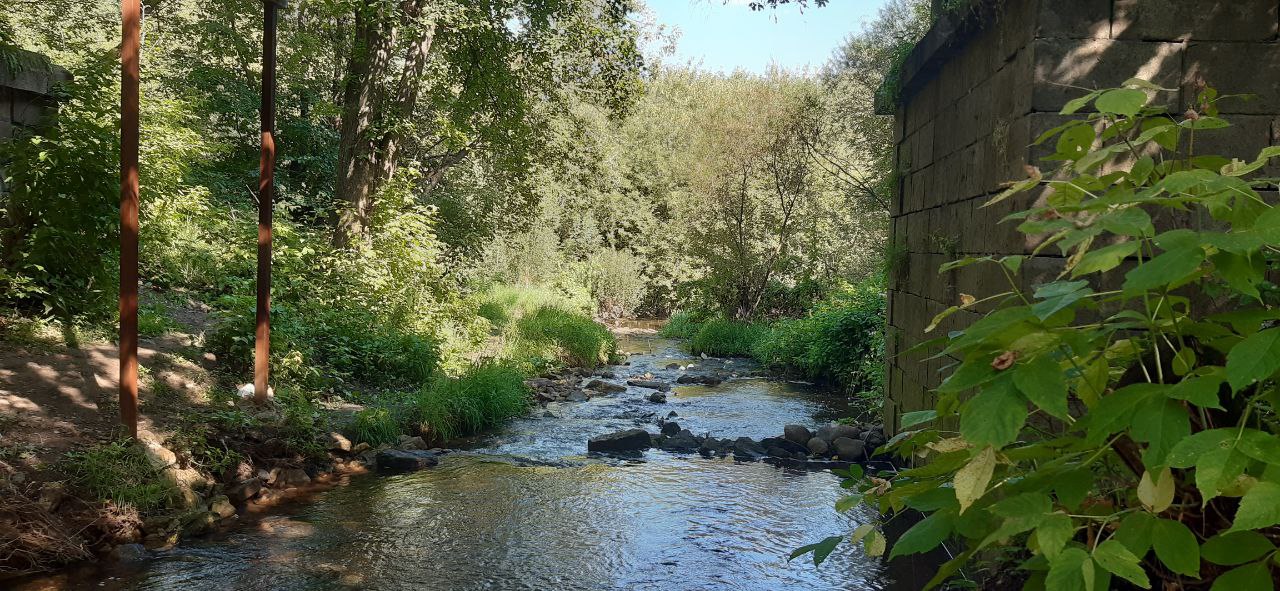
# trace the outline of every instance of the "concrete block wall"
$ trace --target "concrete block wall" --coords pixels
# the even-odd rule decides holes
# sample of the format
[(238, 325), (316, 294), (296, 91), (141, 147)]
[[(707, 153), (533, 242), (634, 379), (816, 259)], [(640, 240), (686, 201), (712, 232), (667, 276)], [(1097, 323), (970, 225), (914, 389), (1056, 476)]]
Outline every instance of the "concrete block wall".
[[(1029, 163), (1051, 170), (1054, 163), (1040, 163), (1048, 148), (1029, 146), (1036, 136), (1068, 119), (1058, 114), (1065, 102), (1095, 88), (1113, 87), (1136, 75), (1175, 90), (1159, 97), (1174, 113), (1185, 110), (1205, 83), (1225, 93), (1253, 93), (1256, 100), (1222, 102), (1222, 112), (1235, 126), (1211, 138), (1197, 137), (1198, 152), (1252, 159), (1261, 147), (1280, 144), (1280, 0), (973, 0), (970, 9), (940, 19), (903, 64), (901, 97), (894, 116), (899, 188), (891, 210), (892, 249), (889, 281), (888, 390), (884, 411), (887, 426), (896, 430), (902, 412), (932, 408), (935, 389), (952, 359), (928, 359), (935, 351), (906, 352), (918, 343), (963, 327), (979, 317), (977, 312), (961, 311), (928, 335), (923, 331), (937, 313), (958, 302), (961, 293), (981, 298), (1007, 289), (1010, 280), (994, 265), (977, 265), (939, 275), (940, 264), (969, 255), (1030, 254), (1036, 243), (999, 221), (1009, 213), (1027, 208), (1037, 195), (1025, 195), (985, 209), (981, 207), (1005, 182), (1024, 179)], [(1054, 249), (1028, 261), (1015, 281), (1025, 289), (1053, 279), (1062, 261)]]
[[(53, 109), (52, 91), (57, 83), (68, 80), (70, 75), (64, 70), (52, 65), (42, 55), (16, 50), (12, 64), (0, 59), (0, 142), (19, 136), (22, 131), (36, 128), (44, 123)], [(4, 192), (3, 181), (4, 175), (0, 173), (0, 193)]]

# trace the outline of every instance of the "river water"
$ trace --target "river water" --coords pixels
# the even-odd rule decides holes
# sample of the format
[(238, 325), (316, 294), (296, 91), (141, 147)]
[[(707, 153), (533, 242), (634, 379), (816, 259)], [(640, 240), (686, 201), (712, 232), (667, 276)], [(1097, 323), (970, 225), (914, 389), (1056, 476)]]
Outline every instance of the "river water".
[[(136, 567), (93, 569), (59, 577), (28, 588), (88, 588), (114, 590), (327, 590), (331, 589), (440, 590), (580, 590), (635, 589), (685, 590), (893, 589), (892, 577), (879, 562), (844, 544), (819, 568), (807, 558), (787, 562), (788, 552), (799, 546), (849, 531), (872, 517), (859, 509), (841, 515), (832, 506), (843, 492), (833, 474), (651, 450), (633, 458), (591, 457), (585, 443), (592, 436), (641, 425), (655, 431), (654, 419), (674, 411), (682, 427), (727, 438), (777, 436), (785, 423), (817, 424), (851, 412), (848, 403), (797, 384), (745, 376), (714, 387), (678, 387), (664, 404), (650, 403), (641, 388), (580, 403), (554, 403), (470, 444), (468, 450), (444, 456), (439, 467), (403, 476), (360, 476), (279, 513), (250, 519), (220, 534), (181, 544)], [(620, 348), (631, 353), (630, 366), (618, 367), (618, 377), (649, 372), (659, 379), (673, 380), (678, 370), (665, 369), (670, 363), (695, 363), (749, 375), (754, 369), (743, 361), (688, 359), (673, 341), (634, 329), (621, 335)]]

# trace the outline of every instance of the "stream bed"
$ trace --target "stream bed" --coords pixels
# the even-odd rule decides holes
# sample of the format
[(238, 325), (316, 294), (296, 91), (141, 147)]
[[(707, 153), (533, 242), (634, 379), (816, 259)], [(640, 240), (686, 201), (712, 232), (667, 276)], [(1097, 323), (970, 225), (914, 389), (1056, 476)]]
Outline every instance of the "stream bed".
[[(632, 458), (587, 455), (586, 442), (593, 436), (639, 426), (656, 432), (655, 418), (668, 416), (693, 432), (731, 438), (780, 436), (784, 423), (817, 425), (851, 413), (850, 401), (825, 395), (805, 385), (757, 377), (740, 377), (716, 386), (677, 386), (664, 405), (645, 400), (650, 391), (639, 388), (578, 403), (553, 402), (443, 458), (436, 468), (399, 476), (365, 475), (273, 514), (242, 518), (243, 523), (220, 534), (188, 541), (137, 566), (95, 567), (67, 573), (23, 589), (184, 590), (327, 590), (331, 589), (556, 590), (659, 589), (665, 591), (722, 589), (762, 591), (793, 589), (895, 590), (892, 576), (881, 563), (844, 544), (818, 568), (806, 557), (789, 563), (786, 556), (796, 547), (850, 531), (873, 516), (861, 508), (839, 515), (832, 506), (843, 492), (834, 474), (650, 450)], [(750, 375), (755, 368), (743, 360), (690, 359), (673, 340), (658, 338), (651, 330), (622, 330), (619, 349), (632, 353), (629, 366), (614, 367), (619, 378), (647, 373), (670, 382), (682, 371), (667, 366), (694, 364)]]

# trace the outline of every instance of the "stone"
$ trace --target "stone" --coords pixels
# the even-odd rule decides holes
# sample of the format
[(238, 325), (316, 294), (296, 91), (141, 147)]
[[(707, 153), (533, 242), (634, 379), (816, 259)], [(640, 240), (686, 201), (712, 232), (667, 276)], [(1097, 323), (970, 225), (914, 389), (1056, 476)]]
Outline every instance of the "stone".
[(680, 426), (677, 422), (671, 421), (667, 421), (662, 424), (660, 428), (661, 433), (668, 436), (677, 435), (681, 430)]
[(699, 451), (702, 446), (703, 442), (699, 440), (689, 430), (683, 430), (678, 433), (669, 437), (659, 445), (659, 448), (668, 451), (683, 453), (693, 453)]
[(150, 554), (146, 547), (141, 544), (135, 543), (124, 544), (114, 547), (109, 554), (110, 560), (121, 563), (133, 563), (140, 562), (150, 559)]
[(411, 437), (402, 435), (396, 447), (403, 450), (417, 450), (426, 449), (428, 446), (422, 438), (418, 436)]
[(342, 452), (349, 452), (353, 450), (353, 445), (351, 441), (340, 433), (334, 432), (329, 432), (325, 438), (325, 442), (329, 451)]
[(677, 412), (675, 411), (670, 411), (666, 416), (666, 418), (674, 418), (679, 416)]
[(733, 442), (733, 453), (736, 460), (743, 461), (756, 461), (768, 455), (765, 448), (755, 441), (747, 437), (741, 437)]
[(615, 452), (640, 451), (651, 447), (651, 436), (646, 430), (636, 428), (598, 436), (588, 440), (588, 451), (595, 452)]
[(44, 511), (53, 512), (59, 507), (66, 496), (65, 491), (61, 483), (54, 482), (46, 484), (41, 488), (37, 502)]
[(613, 371), (607, 370), (599, 370), (594, 375), (607, 379), (615, 379), (616, 375)]
[(594, 379), (586, 384), (586, 388), (589, 389), (604, 393), (613, 393), (624, 392), (627, 387), (600, 379)]
[(567, 396), (566, 400), (570, 402), (585, 402), (590, 399), (585, 392), (579, 390), (571, 393)]
[(243, 503), (255, 497), (261, 492), (263, 485), (261, 479), (255, 477), (241, 482), (229, 487), (226, 491), (226, 496), (234, 503)]
[(765, 438), (760, 441), (760, 445), (767, 449), (773, 447), (780, 448), (789, 455), (796, 452), (807, 452), (807, 446), (799, 444), (787, 439), (773, 437), (775, 438)]
[(784, 438), (802, 446), (808, 445), (806, 444), (813, 436), (809, 429), (801, 425), (792, 424), (784, 426)]
[(833, 441), (832, 446), (838, 458), (845, 461), (858, 461), (864, 459), (866, 446), (865, 442), (858, 439), (852, 439), (845, 437), (839, 437)]
[(354, 445), (350, 452), (356, 455), (362, 454), (372, 448), (367, 442), (361, 442)]
[[(251, 383), (247, 383), (240, 386), (237, 390), (237, 395), (241, 400), (245, 401), (253, 399), (255, 395), (255, 385)], [(267, 391), (267, 399), (270, 400), (274, 398), (274, 389), (272, 386), (268, 386)]]
[(253, 478), (256, 474), (252, 465), (247, 462), (239, 462), (236, 466), (229, 467), (222, 473), (222, 480), (229, 482), (237, 482)]
[(832, 440), (844, 437), (854, 439), (858, 438), (861, 432), (859, 428), (855, 426), (840, 423), (832, 424)]
[(626, 381), (628, 385), (643, 388), (657, 390), (663, 392), (669, 391), (671, 388), (670, 384), (656, 380), (644, 379), (634, 379)]
[(676, 382), (680, 384), (694, 384), (710, 386), (718, 385), (724, 381), (722, 378), (716, 376), (706, 375), (699, 375), (685, 374), (677, 378)]
[(211, 500), (209, 507), (210, 512), (217, 514), (220, 518), (225, 519), (232, 517), (236, 515), (236, 509), (232, 504), (228, 496), (224, 495), (219, 495)]
[(207, 511), (202, 511), (189, 515), (185, 520), (182, 528), (184, 535), (199, 535), (207, 532), (213, 529), (219, 519), (217, 514)]
[(303, 486), (310, 484), (311, 480), (310, 476), (301, 468), (288, 468), (281, 471), (274, 484), (279, 488), (293, 488)]
[(389, 472), (410, 472), (420, 470), (438, 465), (439, 461), (437, 454), (423, 450), (393, 450), (379, 451), (376, 457), (376, 462), (378, 469)]
[(682, 368), (681, 364), (677, 363), (670, 363), (665, 366), (666, 371), (667, 370), (678, 370)]
[(829, 445), (825, 439), (815, 436), (810, 439), (807, 443), (807, 449), (809, 453), (815, 456), (826, 456), (829, 452)]
[(650, 394), (647, 398), (651, 403), (663, 403), (667, 402), (667, 397), (665, 393), (659, 392), (655, 392)]

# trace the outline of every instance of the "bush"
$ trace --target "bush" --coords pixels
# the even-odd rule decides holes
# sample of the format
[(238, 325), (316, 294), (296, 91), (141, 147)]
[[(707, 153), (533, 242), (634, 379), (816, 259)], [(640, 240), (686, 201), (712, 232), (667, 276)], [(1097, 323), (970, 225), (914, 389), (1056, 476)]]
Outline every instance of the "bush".
[(721, 319), (714, 319), (702, 324), (690, 341), (689, 346), (692, 353), (696, 355), (706, 354), (717, 357), (749, 357), (757, 341), (768, 334), (768, 327), (762, 324)]
[(439, 376), (416, 393), (411, 400), (411, 411), (420, 429), (425, 435), (441, 442), (494, 427), (524, 412), (529, 402), (530, 391), (524, 382), (524, 374), (516, 367), (508, 363), (490, 361), (475, 365), (460, 377)]
[(396, 443), (403, 430), (400, 422), (390, 408), (379, 406), (374, 406), (363, 409), (355, 414), (354, 419), (348, 430), (354, 441), (367, 443), (371, 446), (377, 446)]
[(704, 320), (700, 314), (694, 312), (683, 311), (673, 314), (660, 331), (659, 335), (666, 338), (674, 338), (689, 339), (696, 335)]
[(143, 451), (133, 442), (125, 440), (99, 446), (80, 452), (68, 452), (61, 463), (62, 470), (68, 475), (75, 486), (97, 499), (131, 506), (144, 513), (162, 510), (168, 507), (175, 497), (175, 490), (149, 462)]
[(521, 318), (516, 324), (517, 356), (556, 360), (571, 366), (592, 368), (608, 362), (616, 351), (616, 338), (607, 328), (583, 314), (550, 307), (542, 307)]
[[(910, 509), (927, 514), (894, 542), (889, 558), (928, 552), (950, 538), (962, 544), (926, 587), (940, 586), (976, 558), (1005, 555), (1030, 579), (1023, 588), (1070, 589), (1156, 588), (1271, 589), (1276, 573), (1274, 540), (1280, 537), (1280, 424), (1276, 412), (1280, 382), (1280, 332), (1273, 279), (1280, 245), (1280, 211), (1259, 193), (1278, 184), (1255, 173), (1280, 156), (1280, 147), (1268, 147), (1252, 162), (1188, 153), (1202, 134), (1229, 125), (1218, 117), (1217, 93), (1207, 88), (1178, 116), (1146, 105), (1159, 88), (1133, 79), (1122, 88), (1096, 91), (1067, 105), (1066, 115), (1092, 105), (1096, 112), (1067, 122), (1040, 138), (1055, 143), (1060, 170), (1046, 175), (1035, 169), (987, 205), (1030, 191), (1047, 199), (1010, 216), (1024, 235), (1041, 237), (1040, 249), (1056, 246), (1061, 253), (1062, 274), (1025, 291), (1024, 256), (966, 258), (943, 266), (941, 271), (979, 264), (992, 266), (1009, 281), (980, 300), (968, 295), (934, 318), (927, 333), (959, 311), (987, 305), (982, 318), (921, 347), (957, 361), (937, 390), (935, 409), (905, 413), (887, 450), (922, 467), (868, 477), (858, 468), (843, 473), (854, 494), (836, 504), (845, 511), (863, 500), (891, 518)], [(885, 538), (868, 523), (854, 534), (873, 555), (885, 550)], [(837, 536), (798, 551), (824, 559), (845, 536)], [(1182, 220), (1197, 220), (1192, 231)]]
[(768, 334), (756, 340), (751, 353), (762, 365), (811, 380), (836, 384), (850, 392), (877, 396), (882, 394), (884, 383), (884, 363), (885, 299), (882, 281), (871, 280), (835, 292), (814, 308), (806, 318), (780, 320), (771, 325)]
[(606, 249), (592, 254), (587, 261), (589, 290), (596, 303), (596, 310), (606, 317), (618, 318), (632, 316), (644, 297), (646, 282), (643, 272), (643, 260), (629, 252), (612, 249)]

